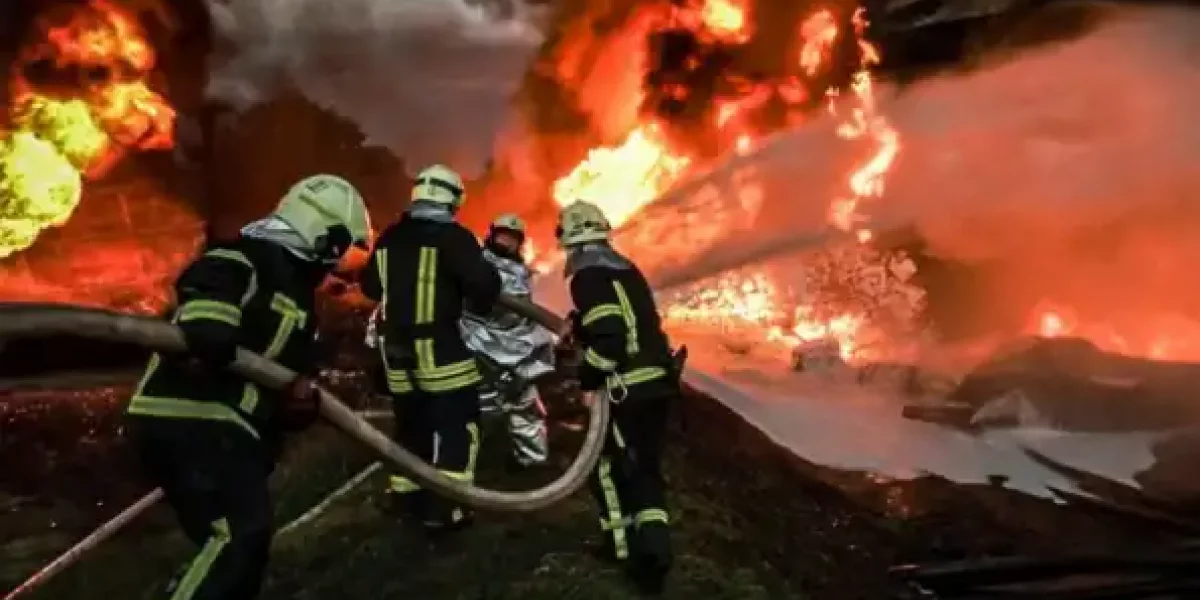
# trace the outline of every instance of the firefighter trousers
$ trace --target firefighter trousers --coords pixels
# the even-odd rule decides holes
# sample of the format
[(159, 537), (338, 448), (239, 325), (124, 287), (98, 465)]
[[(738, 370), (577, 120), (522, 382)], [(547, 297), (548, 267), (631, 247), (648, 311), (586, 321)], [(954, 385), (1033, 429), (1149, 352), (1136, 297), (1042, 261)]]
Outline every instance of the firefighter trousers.
[[(474, 385), (456, 391), (433, 393), (417, 391), (393, 395), (392, 405), (396, 424), (392, 434), (397, 443), (436, 468), (443, 474), (453, 479), (469, 482), (473, 480), (480, 442), (478, 390)], [(430, 527), (449, 526), (462, 522), (467, 514), (462, 508), (447, 500), (430, 495), (414, 481), (403, 475), (393, 475), (390, 479), (390, 491), (397, 496), (407, 511)]]
[(641, 397), (632, 390), (628, 398), (612, 405), (612, 418), (602, 455), (590, 482), (592, 491), (600, 507), (600, 523), (604, 536), (604, 550), (610, 557), (635, 563), (653, 562), (652, 567), (665, 572), (671, 562), (669, 519), (665, 498), (665, 487), (660, 465), (667, 420), (674, 396)]
[(268, 446), (235, 425), (212, 421), (147, 417), (135, 417), (132, 429), (135, 444), (149, 478), (162, 488), (186, 535), (201, 549), (172, 581), (164, 597), (173, 600), (250, 600), (257, 597), (268, 561), (273, 528), (272, 504), (267, 487), (273, 459)]

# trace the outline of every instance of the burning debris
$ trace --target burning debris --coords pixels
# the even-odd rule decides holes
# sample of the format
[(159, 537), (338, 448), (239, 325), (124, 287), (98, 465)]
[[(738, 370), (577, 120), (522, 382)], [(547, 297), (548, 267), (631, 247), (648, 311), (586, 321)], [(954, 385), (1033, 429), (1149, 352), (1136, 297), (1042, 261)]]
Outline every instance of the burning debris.
[(175, 110), (148, 83), (157, 58), (135, 16), (109, 0), (92, 0), (84, 5), (55, 5), (40, 16), (11, 72), (8, 121), (0, 141), (0, 259), (30, 247), (44, 229), (64, 225), (71, 217), (83, 195), (84, 182), (100, 179), (130, 151), (169, 149), (173, 144)]

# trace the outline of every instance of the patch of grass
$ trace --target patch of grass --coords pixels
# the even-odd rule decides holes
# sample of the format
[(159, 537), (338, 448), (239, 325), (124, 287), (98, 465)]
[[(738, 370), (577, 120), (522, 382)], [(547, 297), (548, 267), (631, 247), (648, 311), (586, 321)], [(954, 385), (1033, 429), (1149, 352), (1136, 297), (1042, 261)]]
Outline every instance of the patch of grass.
[[(593, 558), (588, 546), (597, 536), (595, 508), (586, 493), (532, 515), (479, 514), (474, 528), (436, 539), (403, 524), (384, 510), (382, 492), (387, 476), (381, 471), (332, 505), (322, 516), (276, 539), (270, 573), (262, 595), (263, 600), (344, 598), (503, 599), (625, 599), (635, 595), (618, 568)], [(744, 549), (752, 541), (740, 538), (731, 510), (701, 488), (691, 489), (681, 453), (675, 452), (667, 459), (679, 523), (676, 538), (678, 564), (666, 598), (746, 600), (800, 598), (774, 569)], [(169, 511), (162, 505), (31, 595), (30, 600), (94, 597), (152, 598), (193, 550), (175, 529)], [(371, 462), (370, 455), (329, 429), (308, 433), (288, 451), (272, 482), (277, 491), (277, 522), (281, 525), (299, 516)], [(544, 477), (504, 473), (502, 432), (488, 430), (480, 478), (499, 487), (525, 487)], [(563, 435), (553, 440), (561, 461), (571, 458), (577, 438)], [(38, 540), (48, 548), (62, 549), (74, 541), (58, 536)]]

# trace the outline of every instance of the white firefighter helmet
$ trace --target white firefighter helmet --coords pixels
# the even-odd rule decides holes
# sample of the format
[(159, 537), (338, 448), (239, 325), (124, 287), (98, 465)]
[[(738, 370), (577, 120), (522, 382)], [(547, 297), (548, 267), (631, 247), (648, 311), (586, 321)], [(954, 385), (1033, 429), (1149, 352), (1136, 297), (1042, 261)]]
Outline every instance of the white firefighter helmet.
[(609, 240), (611, 232), (611, 225), (599, 207), (594, 204), (584, 201), (577, 201), (561, 209), (556, 232), (560, 247), (569, 247), (588, 242)]
[(335, 248), (343, 252), (351, 245), (367, 246), (370, 242), (371, 230), (369, 217), (363, 198), (357, 189), (345, 179), (331, 174), (317, 174), (303, 179), (292, 186), (282, 199), (274, 212), (275, 216), (288, 223), (310, 247), (318, 251)]
[(463, 180), (459, 174), (450, 168), (440, 164), (435, 164), (424, 169), (417, 175), (410, 199), (414, 201), (426, 201), (448, 206), (453, 209), (457, 209), (465, 199), (465, 192)]
[(526, 232), (526, 227), (524, 222), (520, 217), (515, 214), (509, 213), (505, 213), (496, 217), (491, 224), (492, 230), (508, 230), (519, 234), (523, 237)]

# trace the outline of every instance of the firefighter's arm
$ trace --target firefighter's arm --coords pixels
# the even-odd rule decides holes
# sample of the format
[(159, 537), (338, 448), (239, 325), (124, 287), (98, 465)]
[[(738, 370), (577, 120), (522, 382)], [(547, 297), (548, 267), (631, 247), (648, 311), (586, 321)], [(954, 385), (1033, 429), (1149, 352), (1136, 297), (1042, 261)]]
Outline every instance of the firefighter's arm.
[(207, 251), (182, 274), (176, 285), (180, 305), (176, 311), (175, 321), (182, 331), (192, 355), (212, 367), (224, 367), (234, 360), (238, 343), (242, 309), (246, 299), (253, 294), (255, 284), (255, 270), (252, 263), (240, 251), (224, 248), (215, 248)]
[(446, 261), (452, 275), (457, 280), (471, 311), (477, 314), (489, 314), (502, 290), (503, 282), (495, 266), (484, 257), (482, 249), (473, 235), (467, 229), (456, 225), (445, 249)]
[(612, 282), (598, 269), (583, 269), (572, 278), (570, 285), (572, 298), (578, 313), (575, 337), (580, 342), (584, 360), (580, 368), (580, 379), (582, 390), (598, 390), (609, 375), (615, 372), (624, 353), (627, 333), (622, 311)]

